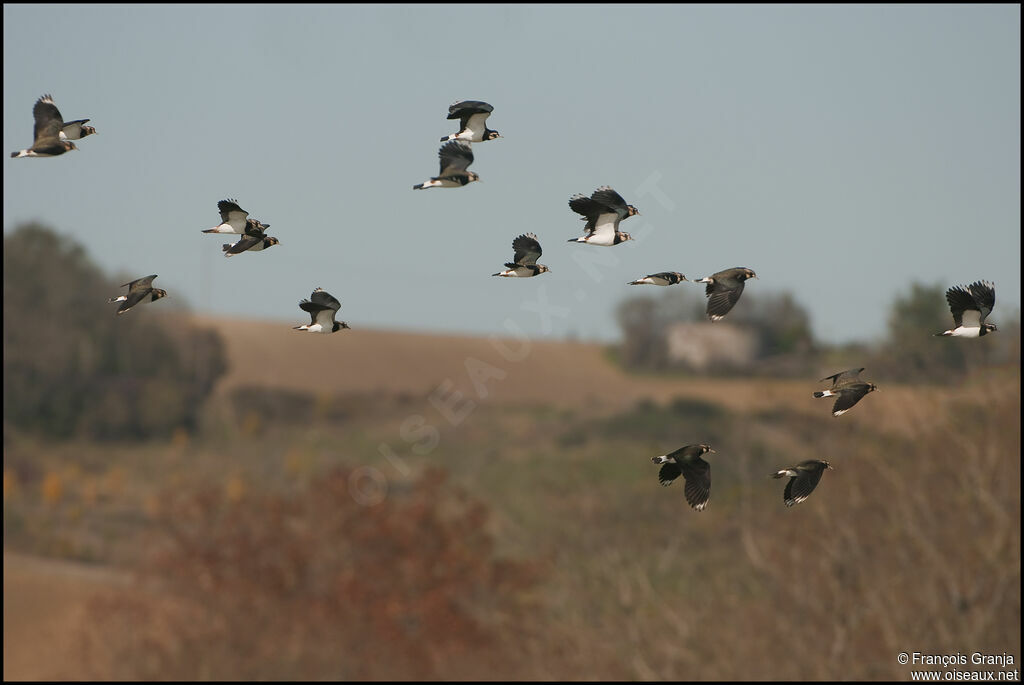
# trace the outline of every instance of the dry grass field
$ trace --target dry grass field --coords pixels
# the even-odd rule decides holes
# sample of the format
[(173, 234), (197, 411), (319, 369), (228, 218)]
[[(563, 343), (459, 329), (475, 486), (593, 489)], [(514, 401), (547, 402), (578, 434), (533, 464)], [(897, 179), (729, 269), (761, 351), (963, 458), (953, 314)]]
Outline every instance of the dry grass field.
[[(524, 679), (907, 679), (894, 657), (899, 651), (1020, 653), (1020, 367), (976, 373), (962, 386), (903, 387), (864, 373), (881, 387), (841, 418), (833, 418), (811, 381), (632, 376), (614, 367), (599, 344), (540, 342), (359, 330), (324, 337), (299, 333), (280, 323), (206, 320), (224, 336), (231, 366), (215, 391), (202, 432), (158, 444), (48, 444), (5, 432), (4, 679), (467, 679), (505, 676)], [(704, 513), (687, 508), (680, 484), (662, 489), (650, 457), (689, 442), (712, 442), (713, 495)], [(820, 456), (835, 465), (809, 500), (789, 510), (781, 505), (783, 482), (766, 478), (770, 470)], [(313, 398), (307, 418), (246, 415), (253, 387)], [(351, 487), (359, 468), (373, 469), (385, 487), (369, 505)], [(821, 660), (779, 659), (780, 642), (822, 651)]]

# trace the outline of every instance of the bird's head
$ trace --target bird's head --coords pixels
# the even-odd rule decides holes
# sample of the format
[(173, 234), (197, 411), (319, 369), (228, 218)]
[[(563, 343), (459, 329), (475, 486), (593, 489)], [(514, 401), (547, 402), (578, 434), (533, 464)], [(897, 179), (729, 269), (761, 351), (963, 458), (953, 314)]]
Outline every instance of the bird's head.
[(95, 127), (89, 126), (84, 126), (84, 124), (81, 128), (81, 137), (83, 137), (97, 133)]
[(479, 181), (481, 180), (478, 174), (474, 172), (467, 172), (468, 178), (468, 182), (472, 182)]
[(538, 264), (538, 275), (542, 273), (549, 272), (551, 271), (548, 266), (540, 264)]
[(701, 454), (706, 453), (708, 452), (715, 453), (717, 452), (713, 449), (712, 449), (710, 445), (702, 444), (700, 445), (701, 449)]
[(822, 460), (821, 462), (824, 466), (826, 468), (830, 470), (834, 470), (833, 468), (827, 460)]
[(333, 327), (332, 332), (336, 332), (342, 329), (349, 329), (351, 328), (344, 320), (339, 322), (335, 322)]
[(265, 240), (267, 240), (265, 248), (266, 247), (268, 247), (276, 245), (280, 245), (280, 240), (275, 237), (269, 237)]
[(488, 130), (484, 136), (483, 140), (488, 141), (503, 137), (499, 133), (498, 131), (494, 130)]
[(872, 392), (878, 390), (877, 386), (873, 383), (868, 383), (868, 392)]
[(629, 233), (618, 231), (617, 234), (621, 242), (623, 242), (631, 240), (635, 240)]
[(158, 299), (163, 298), (167, 296), (166, 290), (162, 289), (152, 289), (152, 302)]
[(756, 274), (752, 269), (747, 268), (743, 270), (741, 275), (744, 281), (748, 279), (753, 278), (757, 279), (758, 278)]
[(992, 323), (986, 323), (982, 326), (985, 333), (996, 331), (998, 330), (996, 324)]
[(639, 210), (633, 205), (627, 205), (627, 216), (634, 216), (640, 214)]

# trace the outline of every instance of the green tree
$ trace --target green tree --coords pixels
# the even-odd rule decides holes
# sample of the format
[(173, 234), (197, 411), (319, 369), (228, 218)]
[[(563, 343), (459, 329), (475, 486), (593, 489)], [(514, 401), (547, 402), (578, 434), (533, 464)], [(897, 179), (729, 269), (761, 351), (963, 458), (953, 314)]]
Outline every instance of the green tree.
[(57, 437), (80, 435), (105, 438), (162, 436), (177, 427), (195, 428), (202, 402), (226, 367), (222, 343), (214, 332), (194, 329), (186, 321), (164, 326), (165, 317), (144, 308), (125, 316), (116, 316), (108, 297), (121, 291), (120, 284), (108, 278), (89, 260), (82, 246), (37, 223), (20, 226), (4, 238), (4, 420), (11, 425)]

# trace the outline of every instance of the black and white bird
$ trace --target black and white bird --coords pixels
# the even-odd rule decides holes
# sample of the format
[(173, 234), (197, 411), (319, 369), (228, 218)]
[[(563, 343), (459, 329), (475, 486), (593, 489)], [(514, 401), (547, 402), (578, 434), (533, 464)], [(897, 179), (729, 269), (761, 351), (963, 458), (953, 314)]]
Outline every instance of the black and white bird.
[(707, 452), (716, 452), (707, 444), (695, 444), (686, 446), (666, 455), (652, 457), (652, 461), (663, 465), (659, 472), (659, 482), (664, 486), (668, 486), (681, 475), (685, 478), (684, 496), (691, 507), (699, 511), (705, 508), (709, 500), (711, 483), (710, 464), (700, 457)]
[(68, 151), (79, 149), (70, 139), (83, 137), (95, 132), (95, 128), (82, 126), (89, 119), (65, 123), (50, 95), (44, 95), (38, 99), (33, 108), (34, 126), (34, 142), (32, 147), (10, 154), (12, 158), (29, 157), (48, 157), (60, 155)]
[(299, 307), (310, 314), (311, 318), (310, 324), (293, 327), (294, 329), (316, 333), (330, 334), (343, 329), (351, 329), (345, 321), (336, 321), (335, 317), (341, 306), (339, 301), (321, 288), (317, 287), (312, 293), (309, 299), (300, 300)]
[(839, 416), (848, 411), (867, 394), (878, 389), (873, 383), (862, 381), (858, 375), (865, 369), (861, 368), (852, 369), (821, 379), (821, 381), (831, 380), (833, 385), (830, 389), (813, 392), (815, 398), (833, 397), (837, 398), (833, 406), (833, 416)]
[(628, 285), (638, 285), (647, 284), (659, 286), (670, 286), (687, 280), (683, 274), (678, 272), (659, 272), (654, 274), (650, 274), (642, 278), (629, 282)]
[(542, 254), (542, 250), (535, 234), (528, 233), (519, 236), (513, 240), (514, 257), (513, 261), (505, 264), (506, 270), (491, 275), (505, 277), (532, 277), (550, 271), (547, 266), (535, 263)]
[(230, 257), (248, 251), (259, 251), (281, 243), (278, 238), (267, 236), (260, 225), (254, 226), (247, 226), (244, 233), (234, 244), (227, 243), (223, 244), (222, 249), (225, 253), (225, 257)]
[(581, 194), (574, 194), (569, 201), (569, 207), (581, 216), (586, 223), (584, 229), (584, 236), (567, 241), (606, 246), (610, 246), (634, 239), (629, 234), (618, 230), (619, 223), (623, 220), (640, 213), (635, 207), (627, 204), (618, 193), (608, 186), (600, 186), (589, 198)]
[(212, 228), (203, 230), (204, 233), (227, 234), (245, 234), (247, 229), (254, 231), (265, 231), (270, 225), (248, 217), (248, 213), (240, 207), (235, 199), (226, 199), (218, 202), (217, 204), (221, 219), (221, 224)]
[(440, 170), (438, 175), (423, 183), (414, 185), (412, 189), (420, 189), (436, 187), (442, 187), (447, 188), (464, 186), (471, 182), (480, 180), (476, 173), (467, 171), (468, 167), (474, 160), (471, 144), (463, 140), (451, 140), (440, 147), (438, 155), (440, 160)]
[(152, 281), (158, 276), (154, 274), (134, 280), (121, 286), (130, 288), (127, 294), (108, 299), (108, 303), (122, 302), (116, 313), (120, 315), (125, 313), (137, 304), (146, 301), (155, 301), (167, 296), (167, 291), (152, 287)]
[(443, 142), (458, 139), (473, 143), (489, 141), (501, 137), (498, 131), (487, 128), (486, 121), (492, 112), (494, 108), (486, 102), (470, 100), (456, 102), (450, 105), (447, 120), (460, 120), (460, 131), (440, 139)]
[(955, 324), (953, 328), (934, 335), (972, 338), (977, 338), (997, 330), (996, 325), (985, 321), (993, 309), (995, 300), (994, 285), (986, 281), (978, 281), (968, 286), (955, 286), (947, 289), (946, 296)]
[(794, 466), (780, 470), (770, 475), (777, 479), (787, 476), (791, 477), (784, 490), (784, 502), (787, 507), (805, 501), (818, 484), (825, 469), (833, 469), (827, 460), (805, 460)]
[(706, 283), (706, 295), (709, 299), (707, 305), (707, 315), (711, 321), (719, 321), (731, 310), (738, 301), (744, 289), (745, 280), (758, 277), (753, 270), (743, 267), (737, 267), (715, 273), (711, 276), (695, 280), (694, 283)]

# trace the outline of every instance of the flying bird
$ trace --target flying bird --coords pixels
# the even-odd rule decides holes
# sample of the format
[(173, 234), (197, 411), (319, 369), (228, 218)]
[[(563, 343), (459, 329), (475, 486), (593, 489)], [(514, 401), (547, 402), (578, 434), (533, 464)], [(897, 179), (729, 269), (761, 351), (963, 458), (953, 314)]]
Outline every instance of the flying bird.
[(487, 128), (486, 121), (494, 109), (490, 104), (480, 101), (467, 100), (457, 102), (450, 105), (447, 120), (460, 120), (460, 129), (457, 133), (441, 138), (441, 142), (458, 139), (473, 143), (489, 141), (501, 137), (498, 131)]
[(692, 281), (696, 283), (706, 283), (706, 295), (709, 299), (707, 305), (707, 314), (710, 320), (714, 322), (722, 319), (734, 306), (738, 301), (744, 289), (744, 282), (751, 278), (758, 278), (753, 270), (742, 266), (717, 272), (711, 276)]
[(611, 246), (633, 239), (630, 234), (618, 230), (619, 223), (623, 220), (640, 213), (635, 207), (627, 204), (621, 195), (608, 186), (600, 186), (589, 198), (581, 194), (574, 194), (569, 201), (569, 206), (575, 212), (582, 215), (582, 220), (586, 221), (584, 236), (567, 241), (606, 246)]
[(166, 290), (151, 287), (152, 281), (158, 276), (154, 274), (134, 280), (121, 286), (130, 288), (127, 294), (108, 299), (108, 303), (120, 302), (122, 303), (116, 312), (117, 315), (124, 314), (137, 304), (146, 301), (147, 297), (151, 302), (167, 296)]
[(293, 327), (293, 329), (317, 333), (329, 334), (344, 329), (351, 329), (345, 321), (336, 321), (335, 317), (341, 306), (339, 301), (321, 288), (317, 287), (312, 293), (309, 299), (300, 300), (299, 307), (310, 314), (311, 318), (310, 324)]
[(794, 466), (780, 470), (770, 475), (777, 479), (787, 476), (791, 477), (784, 490), (784, 504), (789, 507), (804, 501), (813, 491), (821, 479), (824, 470), (833, 468), (826, 460), (805, 460)]
[(225, 257), (230, 257), (248, 251), (259, 251), (281, 243), (278, 238), (267, 236), (260, 225), (254, 227), (250, 225), (246, 227), (244, 234), (234, 244), (226, 243), (222, 245), (222, 249), (225, 253)]
[(225, 199), (217, 203), (222, 223), (212, 228), (203, 230), (204, 233), (232, 234), (245, 234), (247, 230), (256, 231), (262, 231), (270, 227), (269, 223), (265, 224), (255, 219), (248, 219), (248, 213), (240, 207), (235, 199)]
[(550, 271), (549, 267), (535, 263), (543, 252), (535, 234), (528, 233), (519, 236), (513, 240), (514, 257), (513, 261), (505, 264), (506, 270), (491, 275), (506, 277), (532, 277)]
[(440, 147), (438, 155), (440, 160), (440, 170), (438, 175), (423, 183), (414, 185), (412, 189), (420, 189), (436, 187), (443, 187), (447, 188), (464, 186), (471, 182), (480, 180), (476, 173), (467, 171), (468, 166), (473, 162), (474, 157), (470, 143), (463, 140), (451, 140)]
[(978, 281), (968, 286), (955, 286), (947, 289), (946, 296), (955, 324), (953, 328), (934, 335), (973, 338), (980, 337), (997, 330), (996, 325), (985, 321), (993, 309), (995, 300), (994, 284), (986, 281)]
[(81, 120), (65, 123), (50, 95), (44, 95), (38, 99), (33, 108), (34, 126), (34, 142), (32, 147), (10, 154), (12, 158), (29, 157), (47, 157), (56, 156), (79, 148), (68, 138), (76, 138), (95, 133), (95, 129), (80, 125), (89, 120)]
[(686, 446), (666, 455), (652, 457), (652, 461), (663, 465), (659, 472), (659, 482), (664, 486), (668, 486), (681, 475), (685, 478), (684, 496), (691, 507), (699, 511), (705, 508), (709, 500), (711, 483), (710, 465), (700, 456), (708, 452), (716, 452), (709, 445), (697, 444)]
[(831, 389), (813, 392), (813, 397), (818, 398), (837, 396), (837, 398), (833, 406), (833, 416), (839, 416), (850, 410), (860, 399), (877, 388), (873, 383), (861, 381), (859, 375), (865, 368), (852, 369), (821, 379), (821, 381), (832, 380), (832, 385)]
[(658, 272), (660, 273), (650, 274), (642, 278), (629, 282), (628, 285), (638, 285), (647, 284), (659, 286), (667, 286), (677, 284), (688, 279), (683, 274), (678, 272)]

